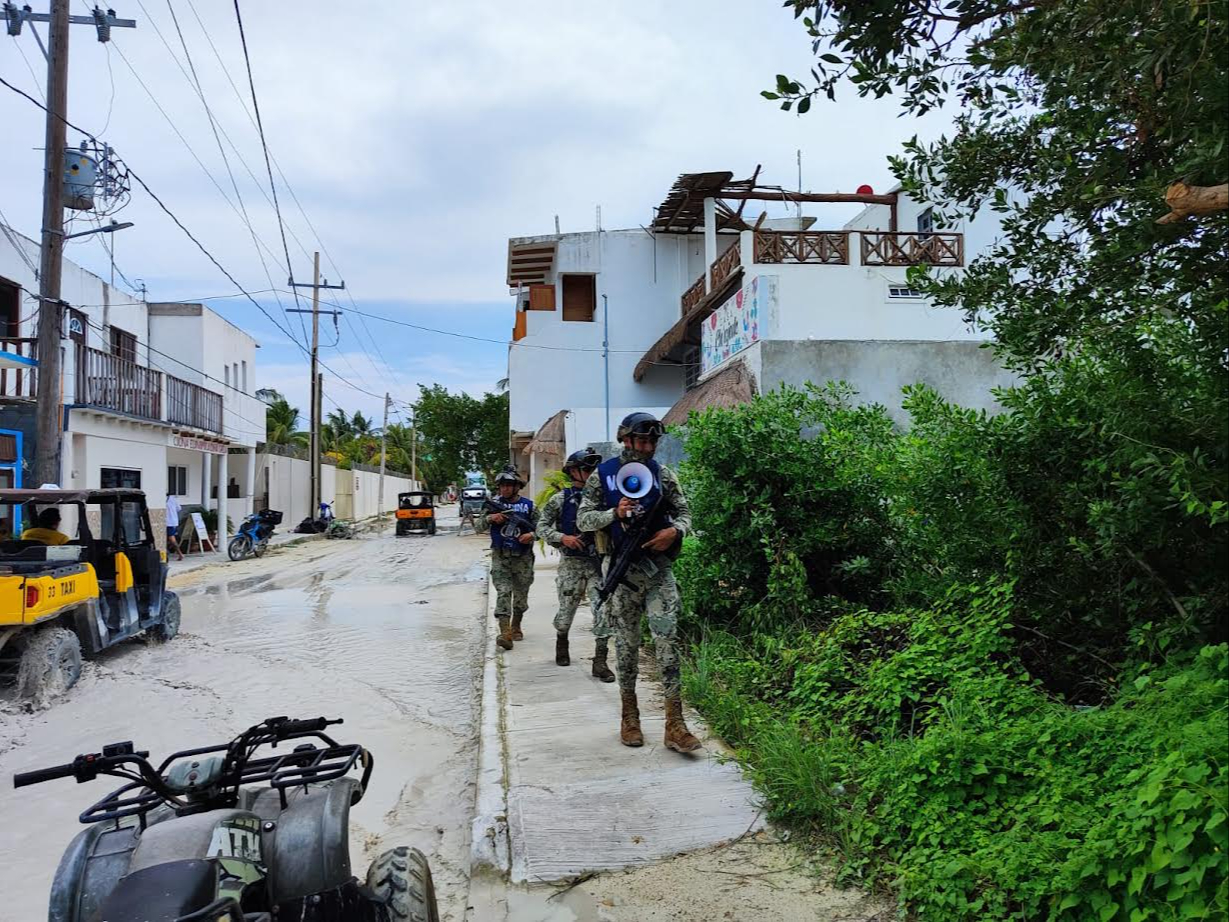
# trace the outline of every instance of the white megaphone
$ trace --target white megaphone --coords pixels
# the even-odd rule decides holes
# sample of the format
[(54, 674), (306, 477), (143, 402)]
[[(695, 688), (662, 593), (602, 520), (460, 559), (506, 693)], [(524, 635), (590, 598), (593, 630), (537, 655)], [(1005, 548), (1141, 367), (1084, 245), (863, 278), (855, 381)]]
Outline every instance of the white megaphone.
[[(615, 478), (616, 489), (624, 496), (632, 500), (639, 500), (650, 493), (654, 485), (654, 479), (652, 471), (644, 464), (639, 462), (628, 462), (620, 467)], [(637, 509), (631, 513), (636, 516), (641, 510), (637, 502)]]

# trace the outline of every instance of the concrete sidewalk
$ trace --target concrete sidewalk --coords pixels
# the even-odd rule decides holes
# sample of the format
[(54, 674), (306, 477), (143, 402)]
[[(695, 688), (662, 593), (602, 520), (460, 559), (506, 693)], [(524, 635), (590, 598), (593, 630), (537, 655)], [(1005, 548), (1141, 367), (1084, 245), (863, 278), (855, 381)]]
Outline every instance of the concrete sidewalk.
[[(494, 617), (488, 617), (488, 686), (493, 679), (499, 687), (484, 689), (478, 801), (479, 815), (474, 832), (475, 860), (509, 873), (512, 882), (554, 881), (587, 872), (626, 868), (729, 841), (762, 824), (752, 788), (733, 763), (717, 760), (723, 748), (691, 712), (687, 716), (693, 731), (705, 741), (705, 751), (683, 756), (663, 748), (662, 692), (650, 650), (643, 650), (639, 690), (645, 746), (634, 750), (619, 743), (620, 700), (617, 683), (603, 684), (590, 675), (593, 647), (589, 607), (581, 607), (571, 633), (571, 667), (559, 667), (554, 664), (555, 560), (539, 560), (524, 627), (526, 638), (511, 651), (496, 653)], [(494, 593), (491, 589), (487, 616), (493, 612)], [(506, 834), (507, 850), (498, 840)]]

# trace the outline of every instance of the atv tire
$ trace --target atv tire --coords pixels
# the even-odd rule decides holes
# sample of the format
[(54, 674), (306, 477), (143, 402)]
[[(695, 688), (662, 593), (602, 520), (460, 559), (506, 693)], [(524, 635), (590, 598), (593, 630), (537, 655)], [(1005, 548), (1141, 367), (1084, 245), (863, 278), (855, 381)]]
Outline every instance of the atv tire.
[(181, 604), (177, 594), (167, 590), (163, 595), (161, 616), (162, 620), (147, 631), (148, 638), (157, 643), (165, 643), (171, 640), (179, 633), (181, 618)]
[(35, 631), (21, 655), (18, 677), (18, 694), (24, 698), (39, 698), (70, 689), (79, 679), (82, 668), (82, 654), (79, 639), (74, 632), (62, 627), (47, 627)]
[(440, 922), (432, 878), (427, 858), (417, 849), (401, 846), (383, 853), (372, 862), (367, 875), (367, 886), (386, 910), (385, 919), (389, 922)]

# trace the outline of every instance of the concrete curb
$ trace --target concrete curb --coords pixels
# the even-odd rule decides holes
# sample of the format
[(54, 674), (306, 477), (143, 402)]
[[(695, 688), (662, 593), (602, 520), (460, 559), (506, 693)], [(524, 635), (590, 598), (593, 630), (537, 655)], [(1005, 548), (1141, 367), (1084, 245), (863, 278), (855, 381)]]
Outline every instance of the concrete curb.
[(479, 731), (479, 748), (475, 815), (471, 829), (471, 872), (492, 872), (507, 880), (511, 865), (509, 832), (507, 817), (507, 758), (503, 709), (504, 695), (502, 664), (496, 644), (498, 633), (494, 614), (495, 594), (488, 574), (484, 663)]

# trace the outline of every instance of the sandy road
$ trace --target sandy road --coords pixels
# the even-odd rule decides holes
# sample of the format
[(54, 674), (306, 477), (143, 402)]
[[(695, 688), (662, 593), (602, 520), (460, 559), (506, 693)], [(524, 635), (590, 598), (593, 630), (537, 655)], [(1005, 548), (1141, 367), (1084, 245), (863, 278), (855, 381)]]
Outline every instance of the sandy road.
[(45, 918), (48, 888), (61, 852), (78, 829), (76, 814), (109, 789), (105, 779), (81, 787), (65, 780), (13, 791), (8, 780), (14, 772), (64, 761), (109, 742), (130, 739), (159, 758), (173, 750), (224, 741), (252, 723), (273, 715), (345, 717), (338, 738), (362, 743), (375, 754), (375, 772), (367, 796), (352, 812), (351, 849), (355, 872), (362, 878), (370, 857), (397, 844), (415, 845), (431, 857), (443, 919), (460, 920), (465, 911), (476, 748), (475, 725), (486, 604), (484, 542), (443, 532), (434, 538), (371, 536), (345, 542), (315, 542), (272, 552), (263, 559), (207, 567), (171, 579), (183, 600), (183, 633), (167, 646), (124, 645), (87, 664), (79, 685), (47, 709), (33, 714), (0, 704), (0, 920), (4, 922), (34, 922)]

